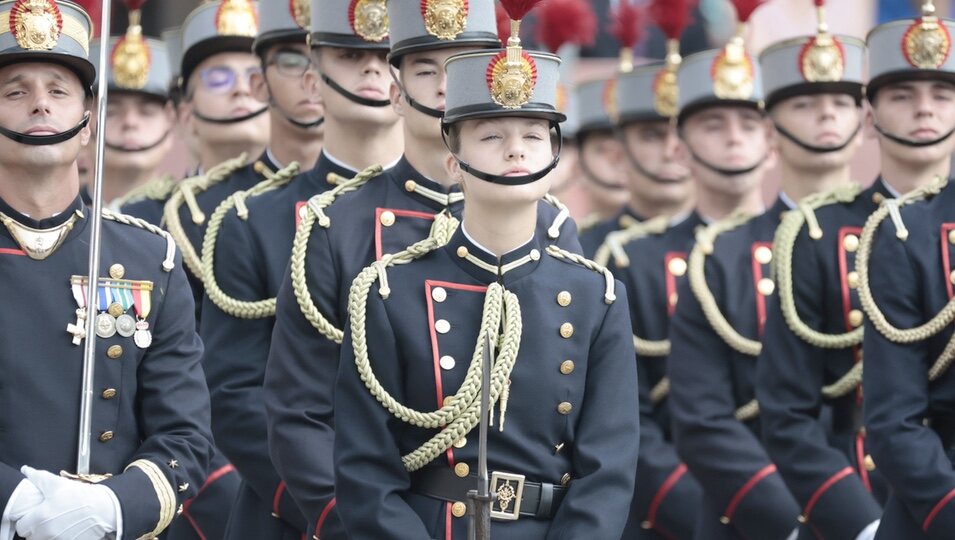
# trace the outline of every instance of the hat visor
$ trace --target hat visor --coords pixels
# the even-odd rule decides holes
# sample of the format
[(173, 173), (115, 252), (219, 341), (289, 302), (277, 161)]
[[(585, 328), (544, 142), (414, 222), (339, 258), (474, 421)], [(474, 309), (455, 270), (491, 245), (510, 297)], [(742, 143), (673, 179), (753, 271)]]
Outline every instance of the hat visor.
[(871, 102), (879, 90), (890, 84), (894, 83), (910, 81), (939, 81), (955, 84), (955, 73), (946, 71), (927, 69), (906, 69), (885, 73), (875, 77), (866, 85), (865, 92), (867, 99)]
[(390, 43), (387, 37), (378, 42), (368, 41), (354, 34), (345, 34), (325, 32), (313, 32), (311, 35), (311, 46), (314, 47), (324, 46), (353, 49), (374, 50), (389, 50)]
[(861, 103), (863, 95), (863, 84), (859, 82), (844, 81), (834, 82), (808, 82), (784, 87), (770, 93), (766, 100), (767, 111), (782, 101), (790, 98), (799, 96), (825, 94), (846, 94), (853, 98), (857, 104)]
[(708, 108), (719, 107), (736, 107), (753, 109), (761, 112), (764, 110), (762, 102), (758, 102), (749, 100), (739, 100), (719, 99), (714, 97), (702, 99), (684, 106), (680, 111), (678, 117), (678, 124), (682, 124), (692, 115)]
[(86, 88), (90, 88), (96, 78), (96, 71), (94, 65), (86, 59), (72, 54), (47, 51), (25, 51), (0, 54), (0, 67), (5, 67), (12, 64), (37, 62), (58, 64), (71, 70), (78, 76), (82, 85)]
[(253, 44), (253, 52), (261, 57), (264, 53), (266, 48), (279, 43), (298, 44), (305, 44), (308, 36), (308, 32), (301, 29), (283, 29), (268, 32), (258, 35)]
[(470, 47), (498, 50), (503, 46), (496, 35), (485, 32), (465, 32), (452, 40), (442, 40), (429, 35), (410, 38), (397, 43), (392, 47), (388, 57), (389, 62), (395, 67), (399, 67), (401, 58), (408, 54), (432, 50), (440, 50)]
[(252, 53), (253, 38), (244, 36), (216, 36), (194, 43), (183, 55), (181, 72), (182, 80), (187, 83), (192, 73), (198, 65), (208, 58), (216, 54), (227, 52)]
[(548, 120), (554, 123), (559, 123), (566, 120), (566, 115), (555, 110), (551, 105), (529, 103), (517, 109), (508, 109), (495, 104), (480, 104), (454, 108), (446, 111), (442, 122), (447, 125), (465, 120), (477, 119), (515, 117), (520, 118), (538, 118)]

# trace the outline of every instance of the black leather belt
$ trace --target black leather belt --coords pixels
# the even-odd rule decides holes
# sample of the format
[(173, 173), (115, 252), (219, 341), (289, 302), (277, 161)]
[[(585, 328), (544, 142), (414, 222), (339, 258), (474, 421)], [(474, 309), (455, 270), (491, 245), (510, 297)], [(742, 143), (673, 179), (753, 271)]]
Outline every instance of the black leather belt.
[[(522, 516), (544, 519), (551, 519), (560, 505), (567, 491), (566, 487), (551, 484), (526, 481), (522, 475), (498, 472), (493, 472), (489, 480), (489, 490), (497, 495), (496, 500), (492, 503), (491, 518), (498, 520), (515, 520)], [(464, 502), (468, 500), (468, 491), (477, 489), (477, 475), (459, 477), (452, 469), (439, 467), (429, 467), (411, 473), (411, 492), (449, 502)]]

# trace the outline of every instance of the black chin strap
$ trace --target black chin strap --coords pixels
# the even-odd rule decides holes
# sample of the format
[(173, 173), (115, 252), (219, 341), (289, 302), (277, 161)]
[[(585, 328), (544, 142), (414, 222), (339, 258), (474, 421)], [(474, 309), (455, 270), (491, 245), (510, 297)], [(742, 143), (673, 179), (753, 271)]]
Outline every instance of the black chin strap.
[(4, 127), (0, 126), (0, 134), (18, 143), (33, 146), (41, 146), (57, 144), (72, 139), (83, 129), (87, 126), (90, 120), (90, 113), (86, 112), (83, 119), (72, 129), (59, 133), (51, 135), (30, 135), (14, 131)]
[(170, 130), (164, 133), (157, 141), (147, 146), (130, 149), (124, 147), (120, 145), (117, 145), (104, 141), (105, 146), (113, 151), (125, 153), (131, 153), (144, 152), (156, 148), (166, 140), (172, 131)]
[(428, 116), (440, 119), (444, 117), (444, 112), (427, 106), (415, 100), (405, 88), (399, 79), (393, 68), (389, 67), (389, 71), (398, 89), (409, 105), (416, 110)]
[(321, 79), (329, 86), (337, 92), (348, 99), (360, 105), (379, 108), (389, 106), (392, 102), (389, 100), (373, 100), (359, 96), (350, 92), (333, 80), (327, 75), (325, 73), (321, 73)]
[(290, 123), (298, 128), (309, 129), (317, 128), (323, 124), (325, 120), (324, 116), (319, 117), (317, 120), (310, 122), (306, 122), (300, 121), (294, 118), (283, 109), (270, 95), (269, 100), (269, 105), (278, 112)]
[[(520, 176), (504, 176), (491, 174), (474, 168), (462, 160), (452, 151), (452, 154), (462, 170), (479, 179), (492, 183), (510, 186), (523, 185), (535, 182), (548, 174), (558, 165), (563, 143), (561, 136), (559, 124), (554, 123), (554, 128), (556, 129), (559, 142), (558, 150), (550, 164), (538, 172)], [(446, 132), (442, 128), (442, 137), (449, 150), (450, 150), (446, 136)]]
[(895, 142), (908, 147), (918, 148), (930, 146), (938, 144), (944, 141), (955, 134), (955, 128), (954, 128), (945, 134), (935, 139), (926, 141), (915, 141), (910, 139), (906, 139), (890, 133), (884, 130), (876, 123), (872, 124), (879, 134)]
[(859, 123), (851, 135), (842, 143), (836, 146), (830, 147), (825, 147), (812, 145), (801, 140), (777, 123), (774, 124), (776, 131), (791, 142), (812, 153), (822, 154), (836, 152), (843, 150), (853, 141), (863, 126)]
[(192, 113), (195, 117), (204, 122), (208, 123), (224, 125), (240, 123), (259, 116), (267, 111), (269, 107), (267, 106), (258, 110), (239, 117), (229, 118), (213, 118), (205, 115), (194, 109)]
[(693, 159), (706, 168), (718, 174), (729, 177), (742, 175), (750, 173), (754, 171), (764, 163), (768, 158), (768, 154), (759, 159), (755, 164), (747, 168), (733, 169), (721, 168), (703, 159), (687, 144), (687, 146)]

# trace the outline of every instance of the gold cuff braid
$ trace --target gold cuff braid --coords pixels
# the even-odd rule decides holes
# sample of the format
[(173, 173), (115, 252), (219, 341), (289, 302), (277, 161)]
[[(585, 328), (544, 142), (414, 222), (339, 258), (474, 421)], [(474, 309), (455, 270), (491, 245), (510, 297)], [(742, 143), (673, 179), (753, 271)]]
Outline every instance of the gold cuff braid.
[(156, 493), (160, 506), (159, 518), (156, 527), (150, 532), (138, 538), (137, 540), (147, 540), (156, 537), (168, 527), (175, 515), (176, 509), (176, 495), (174, 490), (159, 467), (151, 461), (144, 459), (140, 459), (127, 466), (125, 470), (135, 467), (143, 472), (150, 481)]

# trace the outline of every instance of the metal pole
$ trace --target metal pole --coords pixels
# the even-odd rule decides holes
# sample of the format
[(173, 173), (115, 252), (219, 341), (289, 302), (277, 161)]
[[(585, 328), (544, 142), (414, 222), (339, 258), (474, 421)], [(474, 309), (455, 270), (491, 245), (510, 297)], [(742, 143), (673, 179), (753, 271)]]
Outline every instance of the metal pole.
[(95, 146), (95, 167), (92, 198), (92, 214), (90, 218), (91, 233), (89, 257), (87, 297), (86, 337), (83, 360), (83, 375), (81, 393), (77, 463), (77, 475), (82, 478), (90, 474), (90, 462), (92, 429), (91, 425), (96, 351), (95, 316), (98, 303), (98, 286), (102, 217), (102, 194), (104, 166), (106, 104), (108, 91), (108, 82), (110, 19), (112, 0), (102, 0), (100, 32), (101, 45), (99, 51), (97, 102), (97, 116)]

